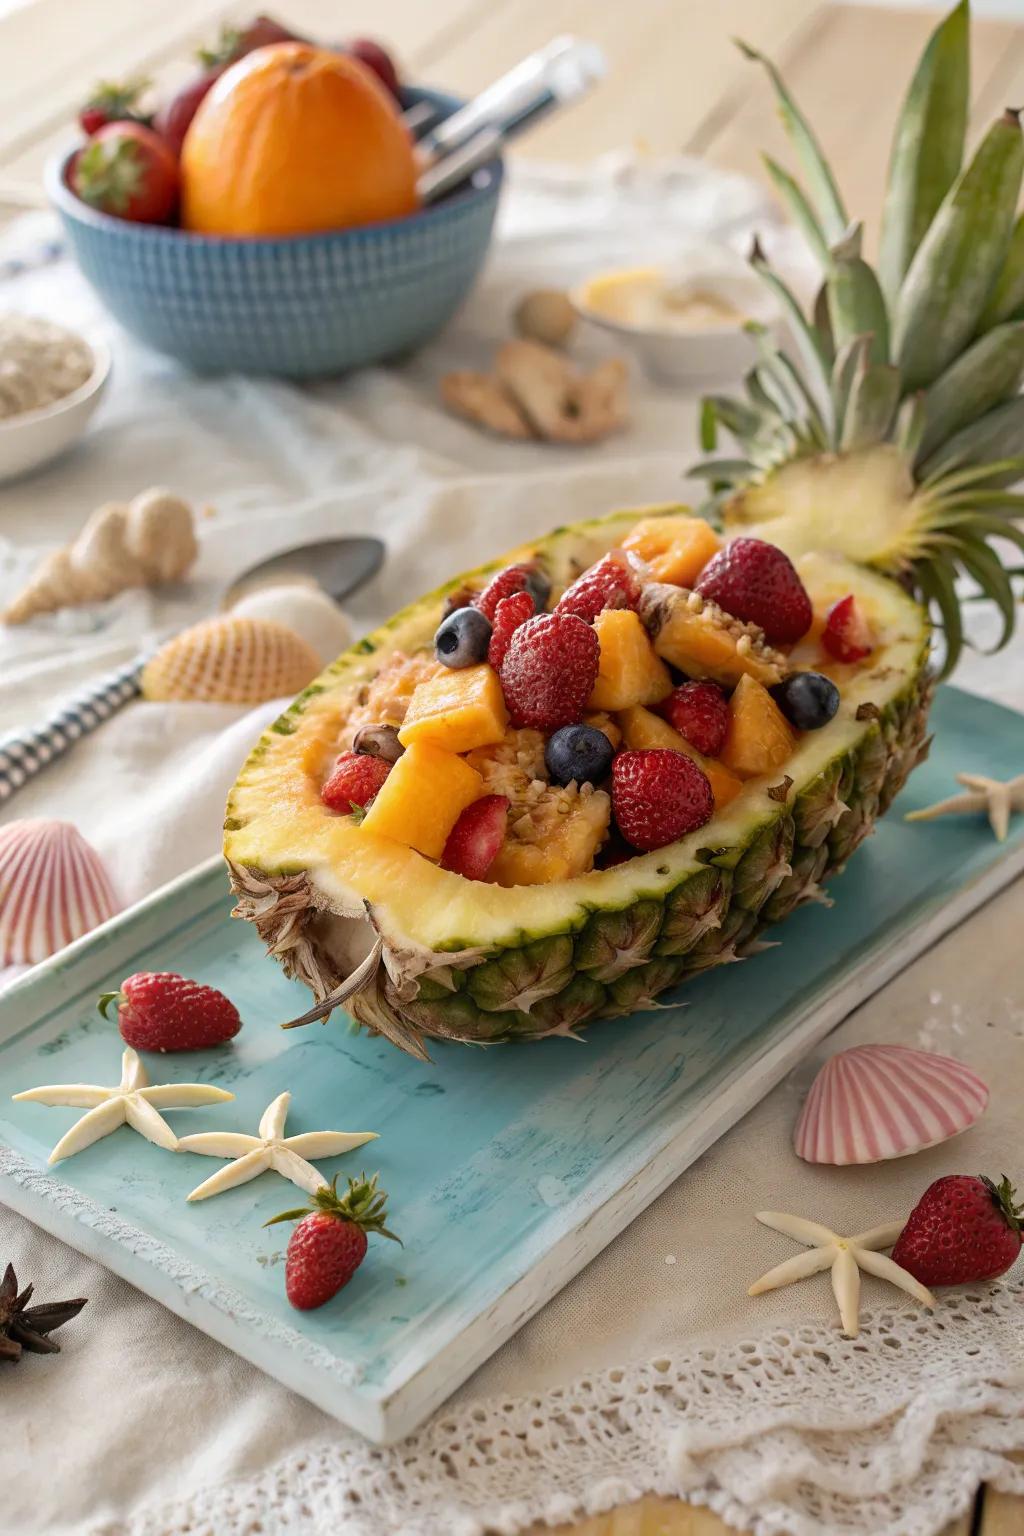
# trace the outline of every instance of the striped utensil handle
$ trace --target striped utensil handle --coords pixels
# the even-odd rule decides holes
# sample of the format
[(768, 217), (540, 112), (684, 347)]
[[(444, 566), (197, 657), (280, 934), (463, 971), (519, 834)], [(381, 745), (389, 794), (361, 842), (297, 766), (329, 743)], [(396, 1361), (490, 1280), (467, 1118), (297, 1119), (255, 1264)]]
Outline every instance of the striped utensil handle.
[(5, 801), (46, 766), (69, 750), (76, 741), (90, 732), (140, 694), (142, 669), (149, 656), (143, 655), (110, 674), (96, 686), (71, 698), (39, 726), (0, 739), (0, 804)]

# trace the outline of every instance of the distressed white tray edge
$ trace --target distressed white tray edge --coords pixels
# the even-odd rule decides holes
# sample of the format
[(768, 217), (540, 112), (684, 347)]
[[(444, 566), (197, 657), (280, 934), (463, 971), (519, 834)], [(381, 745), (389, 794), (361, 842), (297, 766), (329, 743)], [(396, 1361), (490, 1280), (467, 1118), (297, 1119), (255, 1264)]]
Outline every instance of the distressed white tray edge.
[[(1024, 843), (911, 929), (876, 947), (823, 1004), (819, 998), (796, 1017), (787, 1034), (725, 1080), (711, 1102), (672, 1136), (635, 1143), (633, 1169), (625, 1184), (607, 1191), (597, 1180), (575, 1229), (545, 1254), (540, 1262), (467, 1326), (454, 1347), (410, 1376), (387, 1380), (373, 1392), (345, 1383), (335, 1370), (313, 1370), (309, 1342), (295, 1334), (296, 1348), (282, 1361), (277, 1339), (253, 1333), (212, 1276), (201, 1276), (186, 1290), (167, 1268), (170, 1252), (134, 1228), (140, 1253), (123, 1246), (126, 1224), (86, 1198), (76, 1195), (72, 1211), (59, 1196), (66, 1186), (34, 1169), (11, 1151), (0, 1149), (0, 1193), (7, 1204), (38, 1224), (40, 1215), (30, 1193), (54, 1192), (47, 1200), (46, 1228), (152, 1296), (172, 1311), (376, 1443), (391, 1444), (407, 1435), (623, 1229), (625, 1212), (637, 1214), (778, 1084), (805, 1052), (896, 975), (1024, 871)], [(222, 861), (215, 855), (102, 926), (111, 938)], [(0, 999), (0, 1016), (25, 985), (64, 967), (102, 931), (98, 930), (19, 979)], [(103, 949), (100, 975), (106, 972), (117, 952)]]

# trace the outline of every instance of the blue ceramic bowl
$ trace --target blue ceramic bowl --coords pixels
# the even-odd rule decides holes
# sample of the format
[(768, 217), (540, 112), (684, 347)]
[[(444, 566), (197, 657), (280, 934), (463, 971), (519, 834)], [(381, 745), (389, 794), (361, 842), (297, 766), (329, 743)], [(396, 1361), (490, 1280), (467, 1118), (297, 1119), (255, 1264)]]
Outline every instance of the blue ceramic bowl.
[[(413, 351), (441, 330), (471, 289), (488, 250), (503, 177), (500, 159), (480, 170), (469, 184), (415, 215), (383, 223), (307, 236), (230, 239), (193, 234), (169, 227), (130, 223), (91, 209), (68, 189), (65, 178), (69, 155), (60, 155), (47, 166), (47, 189), (79, 266), (108, 309), (129, 332), (150, 345), (202, 371), (233, 370), (298, 377), (336, 374)], [(433, 91), (407, 91), (405, 105), (425, 99), (447, 112), (462, 104), (456, 98)]]

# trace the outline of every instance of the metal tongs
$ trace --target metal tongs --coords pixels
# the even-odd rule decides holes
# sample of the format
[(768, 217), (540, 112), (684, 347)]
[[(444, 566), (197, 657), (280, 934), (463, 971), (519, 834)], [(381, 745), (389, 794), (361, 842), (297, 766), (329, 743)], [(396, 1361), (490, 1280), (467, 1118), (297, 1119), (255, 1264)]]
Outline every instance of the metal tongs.
[(423, 168), (417, 185), (424, 204), (433, 202), (465, 180), (499, 153), (506, 142), (550, 115), (582, 98), (606, 73), (606, 59), (597, 44), (563, 35), (523, 60), (467, 104), (439, 122), (434, 122), (435, 110), (426, 103), (417, 104), (405, 114), (405, 123), (418, 137), (418, 152)]

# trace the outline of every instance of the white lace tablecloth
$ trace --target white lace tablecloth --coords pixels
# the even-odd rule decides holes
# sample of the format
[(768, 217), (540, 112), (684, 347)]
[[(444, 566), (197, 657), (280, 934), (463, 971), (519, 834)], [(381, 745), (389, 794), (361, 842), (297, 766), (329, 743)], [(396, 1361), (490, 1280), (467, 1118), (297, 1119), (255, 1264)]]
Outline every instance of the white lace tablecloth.
[[(681, 1493), (766, 1536), (934, 1536), (983, 1480), (1024, 1493), (1024, 1362), (1021, 1281), (948, 1294), (931, 1320), (874, 1280), (865, 1280), (865, 1330), (855, 1343), (840, 1337), (826, 1277), (749, 1302), (745, 1285), (793, 1249), (752, 1220), (757, 1208), (788, 1208), (851, 1232), (905, 1214), (931, 1178), (951, 1170), (1022, 1173), (1019, 1105), (1024, 1074), (1024, 1010), (1019, 952), (1024, 893), (1018, 884), (876, 996), (492, 1358), (420, 1434), (395, 1449), (377, 1450), (77, 1253), (0, 1208), (0, 1255), (47, 1296), (88, 1295), (89, 1307), (66, 1329), (60, 1358), (29, 1358), (0, 1378), (0, 1532), (29, 1536), (253, 1536), (253, 1532), (367, 1536), (513, 1536), (532, 1521), (607, 1509), (646, 1492)], [(210, 507), (197, 579), (186, 599), (130, 594), (103, 609), (0, 635), (0, 732), (35, 716), (64, 690), (129, 657), (149, 634), (206, 614), (230, 574), (262, 554), (332, 531), (381, 531), (390, 549), (384, 572), (351, 603), (354, 622), (364, 628), (444, 576), (539, 530), (620, 504), (674, 497), (694, 449), (694, 403), (636, 380), (631, 432), (585, 452), (488, 440), (436, 409), (434, 384), (445, 368), (481, 364), (523, 287), (568, 280), (598, 263), (654, 258), (684, 232), (715, 230), (740, 244), (767, 213), (748, 184), (683, 164), (665, 168), (620, 159), (581, 173), (519, 171), (504, 210), (504, 236), (481, 286), (445, 338), (406, 366), (304, 391), (268, 381), (194, 379), (116, 334), (114, 387), (85, 445), (63, 463), (0, 493), (0, 599), (11, 592), (42, 547), (72, 534), (93, 505), (161, 480)], [(107, 858), (124, 901), (135, 899), (217, 847), (224, 794), (246, 749), (275, 706), (248, 713), (227, 707), (133, 705), (19, 794), (1, 818), (50, 814), (74, 819)], [(789, 1142), (797, 1106), (824, 1054), (869, 1039), (924, 1045), (968, 1059), (995, 1088), (990, 1114), (960, 1142), (877, 1170), (817, 1170), (795, 1160)], [(0, 288), (0, 299), (94, 329), (107, 324), (71, 270), (61, 264)], [(996, 665), (969, 661), (957, 680), (1024, 708), (1024, 650)], [(25, 224), (12, 239), (30, 247), (39, 230)]]

